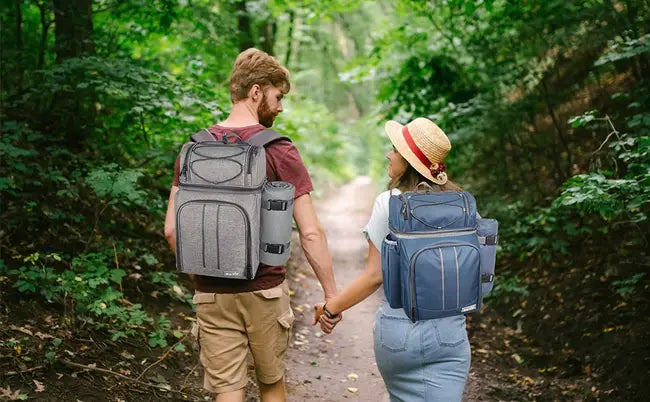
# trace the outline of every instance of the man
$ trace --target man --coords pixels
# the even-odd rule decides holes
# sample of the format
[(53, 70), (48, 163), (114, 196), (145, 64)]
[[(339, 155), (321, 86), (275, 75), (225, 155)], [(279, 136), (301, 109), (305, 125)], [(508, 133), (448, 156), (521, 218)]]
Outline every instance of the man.
[[(285, 280), (286, 271), (284, 266), (267, 266), (261, 265), (254, 281), (225, 279), (196, 275), (192, 277), (196, 291), (194, 299), (199, 327), (200, 358), (205, 370), (204, 387), (215, 394), (217, 402), (245, 400), (244, 388), (247, 382), (246, 359), (248, 349), (252, 351), (262, 401), (285, 401), (284, 376), (284, 358), (294, 317), (289, 302), (288, 286)], [(271, 126), (276, 116), (282, 112), (282, 98), (290, 90), (289, 73), (276, 59), (259, 50), (252, 48), (244, 51), (236, 58), (230, 80), (232, 111), (226, 119), (208, 129), (217, 139), (227, 133), (236, 133), (244, 140)], [(286, 181), (296, 186), (293, 215), (299, 230), (301, 246), (323, 289), (326, 302), (337, 292), (325, 234), (316, 216), (309, 193), (313, 190), (310, 178), (296, 147), (289, 141), (279, 140), (266, 147), (266, 170), (269, 181)], [(175, 252), (176, 240), (174, 209), (174, 195), (178, 191), (179, 175), (179, 157), (176, 161), (174, 183), (171, 189), (165, 223), (165, 235), (171, 247)]]

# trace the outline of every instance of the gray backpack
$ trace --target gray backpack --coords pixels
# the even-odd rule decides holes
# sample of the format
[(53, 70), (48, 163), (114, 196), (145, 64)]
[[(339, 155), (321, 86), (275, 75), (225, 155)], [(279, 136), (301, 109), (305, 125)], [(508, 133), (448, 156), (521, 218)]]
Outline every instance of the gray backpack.
[[(277, 140), (291, 140), (271, 130), (264, 130), (245, 142), (235, 134), (226, 134), (219, 141), (205, 129), (191, 136), (192, 142), (185, 145), (181, 150), (179, 183), (179, 189), (175, 196), (176, 242), (176, 256), (177, 268), (183, 272), (216, 277), (249, 280), (255, 277), (260, 261), (260, 228), (262, 193), (267, 184), (265, 146)], [(282, 211), (291, 215), (293, 199), (293, 186), (290, 199), (282, 200), (266, 200), (265, 209), (273, 211)], [(288, 254), (288, 244), (265, 244), (262, 251), (278, 254)]]

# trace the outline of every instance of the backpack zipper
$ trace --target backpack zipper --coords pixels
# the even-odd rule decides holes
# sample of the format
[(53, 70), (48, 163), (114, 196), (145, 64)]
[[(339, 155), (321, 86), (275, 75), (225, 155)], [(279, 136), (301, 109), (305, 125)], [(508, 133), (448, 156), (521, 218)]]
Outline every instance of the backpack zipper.
[(465, 226), (467, 226), (467, 222), (470, 215), (470, 207), (469, 202), (465, 193), (460, 193), (464, 201), (465, 205), (466, 216), (465, 219)]
[(426, 232), (408, 233), (393, 231), (393, 233), (396, 237), (406, 239), (429, 238), (434, 237), (457, 236), (472, 234), (476, 234), (476, 229), (472, 229), (460, 230), (453, 229), (451, 230), (442, 230), (434, 232)]
[(183, 168), (182, 169), (180, 175), (184, 176), (186, 181), (188, 180), (187, 175), (189, 163), (189, 156), (198, 143), (195, 142), (195, 143), (188, 147), (187, 148), (184, 160)]
[(253, 145), (250, 145), (247, 154), (246, 168), (247, 174), (251, 174), (252, 170), (251, 161), (253, 153), (255, 156), (257, 153), (257, 147)]
[[(409, 264), (409, 285), (410, 293), (409, 297), (411, 308), (411, 321), (415, 323), (417, 319), (417, 302), (415, 296), (415, 260), (424, 251), (438, 248), (454, 246), (469, 246), (475, 249), (480, 256), (480, 252), (478, 248), (472, 244), (467, 242), (449, 242), (421, 248), (412, 255)], [(479, 258), (479, 273), (480, 271), (480, 257)], [(480, 285), (479, 287), (479, 300), (480, 298)], [(444, 283), (442, 285), (444, 288)]]
[(202, 184), (197, 184), (179, 183), (179, 187), (187, 188), (206, 189), (214, 190), (218, 191), (220, 190), (226, 192), (256, 192), (262, 190), (267, 181), (265, 178), (259, 186), (251, 188), (243, 187), (225, 186)]
[(405, 220), (410, 220), (409, 209), (408, 201), (406, 197), (401, 193), (400, 192), (399, 197), (402, 201), (402, 208), (401, 212)]

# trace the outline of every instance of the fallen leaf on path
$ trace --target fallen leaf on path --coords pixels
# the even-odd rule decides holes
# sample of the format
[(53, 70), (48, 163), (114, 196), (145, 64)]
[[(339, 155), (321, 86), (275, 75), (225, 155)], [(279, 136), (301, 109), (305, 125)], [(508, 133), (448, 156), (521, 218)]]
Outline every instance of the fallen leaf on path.
[(27, 394), (22, 394), (20, 393), (20, 389), (16, 391), (12, 391), (10, 387), (5, 388), (0, 388), (0, 397), (8, 398), (10, 400), (15, 400), (26, 399)]
[(358, 392), (358, 388), (352, 387), (348, 387), (347, 390), (348, 391), (352, 393), (356, 393)]
[(476, 349), (474, 350), (478, 353), (484, 354), (488, 354), (489, 352), (487, 350), (483, 349)]
[(512, 358), (519, 364), (520, 364), (524, 361), (523, 360), (519, 355), (515, 353), (515, 354), (512, 355)]
[(177, 285), (174, 285), (172, 288), (175, 293), (180, 296), (183, 296), (184, 294), (184, 293), (181, 288)]
[(356, 380), (358, 379), (358, 375), (355, 373), (349, 373), (347, 376), (348, 379), (352, 380)]
[(130, 360), (135, 358), (135, 355), (134, 355), (130, 353), (125, 350), (123, 350), (120, 354), (120, 356), (126, 359)]
[(48, 339), (54, 339), (54, 335), (53, 337), (52, 335), (40, 332), (36, 332), (35, 336), (41, 339), (41, 340)]
[(11, 325), (10, 328), (12, 330), (20, 332), (28, 335), (33, 336), (33, 332), (28, 329), (24, 327), (18, 327), (14, 325)]
[(42, 382), (36, 381), (38, 380), (33, 380), (33, 381), (36, 386), (36, 390), (34, 390), (38, 393), (43, 392), (45, 389), (45, 387)]

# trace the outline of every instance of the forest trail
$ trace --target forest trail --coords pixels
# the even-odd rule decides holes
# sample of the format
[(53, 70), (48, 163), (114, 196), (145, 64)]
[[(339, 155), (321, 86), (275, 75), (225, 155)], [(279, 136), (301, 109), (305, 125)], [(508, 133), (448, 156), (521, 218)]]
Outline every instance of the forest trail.
[[(374, 359), (372, 331), (375, 313), (382, 296), (381, 288), (368, 299), (344, 313), (344, 318), (331, 335), (324, 335), (319, 328), (311, 325), (312, 305), (321, 301), (322, 291), (319, 284), (301, 251), (296, 247), (295, 263), (297, 268), (289, 278), (291, 289), (295, 291), (292, 301), (296, 315), (293, 334), (287, 358), (287, 384), (289, 401), (336, 401), (347, 400), (380, 402), (388, 401), (388, 396)], [(329, 246), (333, 259), (338, 289), (342, 290), (364, 269), (367, 253), (367, 242), (361, 231), (368, 220), (377, 190), (368, 178), (361, 177), (331, 192), (331, 196), (316, 202), (319, 218), (326, 231)], [(480, 389), (475, 378), (488, 370), (473, 365), (464, 400), (469, 401), (480, 401)]]
[[(374, 360), (372, 330), (374, 314), (381, 299), (380, 291), (375, 292), (371, 297), (344, 313), (344, 319), (329, 336), (321, 332), (320, 327), (311, 325), (312, 305), (322, 301), (322, 290), (302, 252), (297, 248), (298, 253), (295, 257), (296, 269), (289, 278), (291, 288), (296, 292), (292, 300), (296, 317), (293, 334), (287, 358), (288, 401), (330, 401), (351, 400), (383, 402), (388, 400), (384, 385)], [(330, 196), (316, 202), (318, 216), (326, 232), (339, 291), (348, 285), (365, 267), (367, 244), (361, 230), (369, 218), (376, 193), (375, 187), (368, 178), (358, 178), (353, 181), (330, 192)]]

